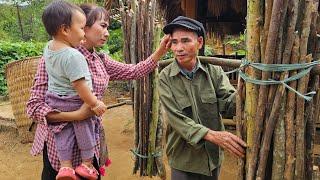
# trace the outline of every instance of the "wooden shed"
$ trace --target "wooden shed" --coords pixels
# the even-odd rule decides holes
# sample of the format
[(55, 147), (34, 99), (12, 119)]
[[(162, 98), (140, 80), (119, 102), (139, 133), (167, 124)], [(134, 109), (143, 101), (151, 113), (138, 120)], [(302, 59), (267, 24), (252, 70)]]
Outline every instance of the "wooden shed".
[(224, 35), (231, 35), (238, 34), (244, 31), (246, 24), (245, 20), (247, 8), (247, 0), (174, 0), (176, 1), (168, 0), (159, 0), (158, 2), (161, 9), (167, 22), (171, 22), (175, 18), (180, 15), (183, 15), (197, 20), (203, 23), (206, 29), (209, 36), (213, 34)]

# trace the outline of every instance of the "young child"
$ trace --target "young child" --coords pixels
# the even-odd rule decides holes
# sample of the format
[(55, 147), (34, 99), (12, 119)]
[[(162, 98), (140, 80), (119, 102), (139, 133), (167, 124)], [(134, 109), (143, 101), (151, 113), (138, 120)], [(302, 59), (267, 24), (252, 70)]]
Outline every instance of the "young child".
[[(84, 28), (86, 24), (86, 18), (83, 11), (79, 7), (64, 1), (59, 0), (53, 2), (47, 6), (43, 13), (42, 18), (43, 23), (48, 34), (54, 39), (49, 41), (44, 50), (45, 67), (48, 74), (48, 90), (45, 99), (46, 103), (52, 108), (63, 111), (73, 111), (79, 109), (83, 103), (87, 104), (97, 116), (101, 116), (106, 110), (105, 104), (96, 97), (92, 92), (92, 82), (86, 58), (77, 50), (73, 48), (79, 46), (84, 37)], [(95, 140), (96, 136), (95, 129), (95, 124), (100, 123), (93, 120), (96, 118), (91, 118), (81, 121), (75, 121), (67, 123), (49, 123), (50, 130), (54, 132), (54, 136), (59, 158), (61, 165), (56, 179), (76, 179), (75, 173), (87, 179), (97, 179), (98, 175), (97, 170), (93, 167), (92, 163), (94, 155)], [(77, 145), (81, 151), (82, 164), (73, 169), (72, 161), (72, 150), (74, 145)]]

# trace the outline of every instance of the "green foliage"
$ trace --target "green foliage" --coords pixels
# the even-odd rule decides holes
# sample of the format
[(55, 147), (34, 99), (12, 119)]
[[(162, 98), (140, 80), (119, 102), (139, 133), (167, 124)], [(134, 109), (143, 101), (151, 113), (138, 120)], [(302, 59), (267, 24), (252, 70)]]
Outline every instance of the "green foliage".
[(121, 21), (112, 19), (110, 20), (110, 24), (108, 28), (110, 31), (118, 29), (121, 29)]
[(120, 61), (122, 62), (124, 58), (123, 57), (123, 34), (121, 29), (116, 29), (114, 30), (109, 30), (110, 35), (108, 39), (107, 44), (103, 47), (102, 47), (100, 51), (102, 51), (108, 54), (115, 60)]
[[(0, 25), (0, 39), (8, 41), (27, 41), (31, 40), (38, 41), (47, 41), (48, 37), (42, 24), (41, 17), (42, 12), (44, 8), (44, 6), (48, 3), (44, 0), (39, 1), (25, 0), (15, 0), (11, 2), (13, 3), (0, 4), (0, 16), (1, 20)], [(20, 21), (18, 20), (20, 16)]]
[[(43, 42), (48, 40), (49, 38), (46, 32), (41, 19), (44, 8), (53, 0), (5, 0), (0, 3), (0, 10), (1, 8), (0, 15), (1, 20), (0, 23), (0, 39), (7, 41), (28, 41), (30, 40)], [(103, 5), (104, 0), (68, 0), (71, 2), (76, 4), (89, 3), (95, 3), (99, 5)]]
[(231, 45), (234, 50), (232, 53), (232, 55), (238, 54), (239, 55), (244, 55), (246, 54), (245, 45), (245, 34), (239, 34), (241, 35), (237, 37), (231, 36), (227, 38), (226, 37), (225, 44), (226, 45)]
[(10, 62), (16, 60), (22, 59), (26, 57), (38, 56), (42, 54), (44, 43), (34, 42), (21, 42), (11, 43), (13, 42), (0, 41), (0, 95), (6, 95), (7, 93), (7, 88), (5, 80), (5, 65)]
[(205, 56), (211, 56), (215, 55), (213, 48), (210, 46), (206, 45), (205, 48), (205, 53), (204, 51)]

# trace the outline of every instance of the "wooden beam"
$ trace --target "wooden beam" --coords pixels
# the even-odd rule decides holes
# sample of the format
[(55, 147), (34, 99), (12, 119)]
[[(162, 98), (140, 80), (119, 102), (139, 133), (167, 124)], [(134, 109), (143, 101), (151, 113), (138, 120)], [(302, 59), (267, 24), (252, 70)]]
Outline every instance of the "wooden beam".
[[(237, 68), (241, 65), (241, 60), (239, 59), (231, 59), (225, 58), (209, 57), (199, 56), (201, 62), (207, 63), (220, 66), (223, 66)], [(159, 65), (162, 69), (163, 68), (171, 63), (174, 59), (172, 57), (171, 59), (160, 61), (159, 60)], [(311, 70), (311, 75), (320, 75), (320, 65), (316, 66)]]

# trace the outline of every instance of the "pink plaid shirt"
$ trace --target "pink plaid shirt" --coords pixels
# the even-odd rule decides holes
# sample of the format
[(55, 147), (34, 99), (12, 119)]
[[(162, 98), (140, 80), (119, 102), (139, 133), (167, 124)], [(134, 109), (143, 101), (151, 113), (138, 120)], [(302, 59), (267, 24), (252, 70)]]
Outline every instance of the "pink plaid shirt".
[[(48, 86), (48, 75), (45, 69), (45, 62), (42, 57), (39, 62), (38, 67), (33, 86), (31, 89), (31, 96), (27, 104), (27, 115), (37, 123), (37, 127), (31, 153), (34, 156), (39, 154), (43, 151), (44, 143), (46, 141), (49, 160), (53, 168), (58, 171), (60, 164), (58, 157), (53, 134), (48, 128), (47, 124), (46, 115), (50, 112), (56, 111), (47, 105), (44, 99)], [(151, 72), (157, 66), (157, 62), (151, 59), (150, 57), (136, 65), (130, 64), (124, 64), (113, 60), (105, 54), (98, 54), (95, 52), (91, 53), (83, 47), (79, 47), (78, 50), (84, 55), (87, 60), (93, 83), (93, 91), (99, 99), (101, 99), (108, 85), (109, 80), (127, 80), (140, 78)], [(73, 165), (77, 167), (81, 162), (80, 152), (76, 144), (73, 149)], [(99, 154), (100, 146), (99, 139), (97, 139), (95, 150), (95, 154), (99, 159)]]

